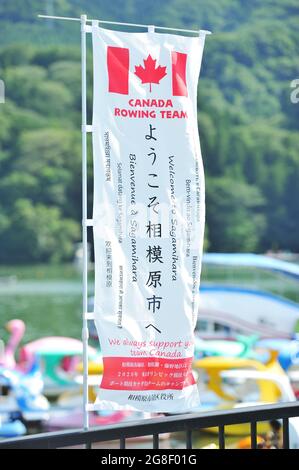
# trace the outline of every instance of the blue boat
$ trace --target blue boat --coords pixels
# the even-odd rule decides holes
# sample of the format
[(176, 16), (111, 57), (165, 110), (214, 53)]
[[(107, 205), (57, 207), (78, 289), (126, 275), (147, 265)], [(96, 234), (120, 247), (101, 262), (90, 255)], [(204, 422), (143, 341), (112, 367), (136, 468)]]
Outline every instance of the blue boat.
[(26, 428), (22, 421), (18, 420), (20, 419), (15, 419), (11, 418), (11, 420), (5, 421), (3, 422), (0, 416), (0, 438), (10, 438), (22, 436), (26, 434)]
[(278, 351), (278, 360), (280, 364), (284, 370), (288, 370), (292, 366), (299, 366), (299, 334), (295, 335), (293, 340), (289, 340), (284, 338), (270, 338), (259, 340), (256, 345), (256, 347), (265, 348), (274, 350)]

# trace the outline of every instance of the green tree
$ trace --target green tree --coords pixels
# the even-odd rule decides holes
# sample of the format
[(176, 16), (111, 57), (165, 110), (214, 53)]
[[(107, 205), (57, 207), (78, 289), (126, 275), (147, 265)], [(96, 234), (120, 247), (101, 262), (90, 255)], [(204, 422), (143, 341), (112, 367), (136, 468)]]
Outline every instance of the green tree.
[(68, 259), (74, 254), (74, 242), (79, 240), (80, 232), (79, 224), (72, 220), (63, 218), (59, 209), (55, 207), (51, 207), (40, 204), (33, 205), (31, 201), (27, 199), (18, 199), (15, 204), (10, 225), (8, 229), (0, 232), (0, 239), (2, 248), (0, 258), (1, 262), (16, 263), (40, 261), (44, 262), (49, 261), (57, 262)]
[(210, 251), (231, 252), (235, 251), (240, 252), (253, 251), (257, 249), (260, 237), (264, 228), (264, 217), (256, 211), (260, 211), (264, 202), (258, 188), (226, 177), (227, 178), (208, 178), (206, 184), (206, 198), (207, 210), (206, 215), (209, 232)]

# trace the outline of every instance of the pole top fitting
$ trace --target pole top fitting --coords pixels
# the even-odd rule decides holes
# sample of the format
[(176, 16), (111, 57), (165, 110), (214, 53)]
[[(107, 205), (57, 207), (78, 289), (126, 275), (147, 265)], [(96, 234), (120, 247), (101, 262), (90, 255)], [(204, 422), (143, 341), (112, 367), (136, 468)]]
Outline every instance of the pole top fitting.
[(81, 31), (82, 33), (85, 32), (86, 25), (87, 21), (87, 15), (84, 14), (80, 16), (81, 26)]
[(211, 31), (205, 30), (199, 30), (199, 37), (206, 37), (204, 36), (212, 34)]

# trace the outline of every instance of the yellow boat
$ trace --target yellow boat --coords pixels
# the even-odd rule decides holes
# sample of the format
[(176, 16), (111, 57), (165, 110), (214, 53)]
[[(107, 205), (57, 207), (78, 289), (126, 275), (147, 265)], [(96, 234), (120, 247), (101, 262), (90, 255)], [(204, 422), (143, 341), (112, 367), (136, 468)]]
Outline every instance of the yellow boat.
[[(103, 363), (102, 359), (97, 360), (99, 361), (89, 361), (88, 366), (88, 375), (102, 375), (103, 371)], [(83, 364), (81, 361), (76, 367), (76, 371), (82, 374), (83, 374)]]
[[(243, 358), (213, 357), (209, 357), (198, 360), (194, 362), (193, 367), (198, 371), (199, 377), (199, 388), (202, 405), (199, 410), (217, 409), (217, 410), (272, 403), (287, 401), (296, 401), (295, 396), (287, 376), (277, 361), (277, 352), (271, 351), (269, 361), (265, 364), (255, 360)], [(250, 434), (250, 424), (242, 424), (225, 426), (225, 433), (228, 435), (246, 435)], [(268, 422), (261, 422), (257, 423), (257, 434), (264, 434), (270, 431), (270, 427)], [(218, 433), (218, 428), (210, 428), (205, 430), (214, 433)], [(203, 388), (203, 379), (205, 382), (205, 388)]]
[[(97, 390), (101, 382), (101, 377), (103, 373), (103, 361), (100, 357), (97, 361), (89, 361), (88, 366), (88, 372), (89, 380), (88, 378), (89, 390), (89, 401), (94, 402), (97, 397)], [(76, 367), (76, 371), (81, 375), (77, 377), (78, 383), (82, 384), (83, 380), (82, 376), (83, 372), (83, 362), (80, 362)]]

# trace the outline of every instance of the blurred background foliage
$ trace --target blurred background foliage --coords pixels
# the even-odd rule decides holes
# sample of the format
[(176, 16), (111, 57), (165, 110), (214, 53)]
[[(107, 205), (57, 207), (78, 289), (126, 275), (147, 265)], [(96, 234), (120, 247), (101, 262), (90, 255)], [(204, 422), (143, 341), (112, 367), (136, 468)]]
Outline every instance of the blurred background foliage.
[[(283, 250), (299, 252), (299, 137), (298, 130), (299, 104), (290, 103), (291, 81), (299, 77), (298, 0), (164, 0), (116, 0), (112, 2), (91, 0), (0, 0), (0, 77), (6, 85), (6, 102), (0, 106), (0, 262), (8, 264), (51, 261), (56, 262), (72, 259), (75, 241), (80, 240), (81, 194), (81, 119), (80, 44), (79, 23), (38, 20), (37, 13), (76, 16), (85, 13), (92, 18), (190, 28), (211, 29), (214, 34), (207, 38), (198, 93), (198, 120), (206, 174), (207, 214), (206, 248), (211, 251), (228, 252)], [(92, 87), (91, 49), (89, 46), (88, 69), (88, 108), (91, 113)], [(92, 188), (92, 166), (89, 170), (89, 187)]]

